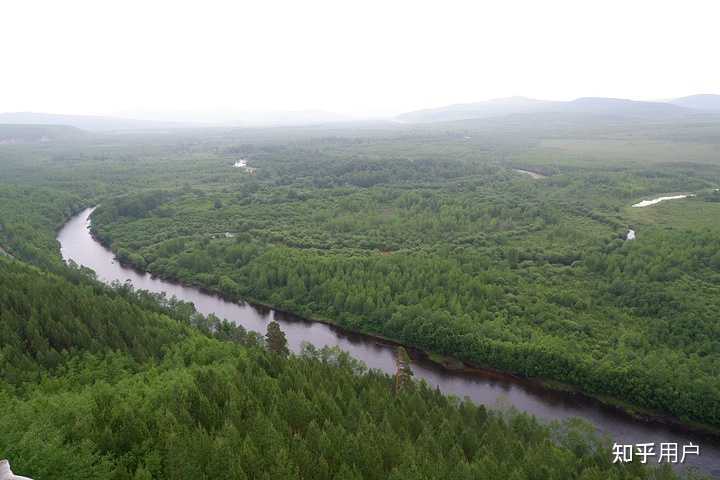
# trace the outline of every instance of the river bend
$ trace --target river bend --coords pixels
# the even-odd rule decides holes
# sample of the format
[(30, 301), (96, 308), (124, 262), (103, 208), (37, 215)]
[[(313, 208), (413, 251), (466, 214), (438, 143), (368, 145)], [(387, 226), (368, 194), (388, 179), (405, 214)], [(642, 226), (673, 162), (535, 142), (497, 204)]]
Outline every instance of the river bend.
[[(507, 404), (545, 420), (560, 420), (574, 416), (583, 418), (611, 437), (614, 442), (629, 444), (655, 442), (659, 451), (659, 444), (665, 442), (700, 445), (700, 457), (689, 457), (687, 463), (720, 479), (720, 438), (686, 431), (682, 428), (657, 422), (645, 422), (582, 395), (549, 390), (529, 381), (490, 371), (459, 372), (448, 370), (430, 361), (420, 352), (409, 349), (413, 362), (412, 367), (416, 378), (423, 379), (445, 393), (472, 399), (476, 403), (492, 406)], [(196, 289), (160, 279), (120, 265), (115, 259), (113, 253), (95, 240), (89, 232), (90, 216), (94, 209), (86, 209), (68, 221), (60, 231), (58, 237), (63, 258), (94, 270), (99, 280), (109, 283), (115, 281), (130, 281), (135, 288), (165, 294), (194, 304), (199, 312), (206, 315), (211, 313), (241, 325), (247, 329), (265, 333), (268, 321), (277, 320), (286, 334), (291, 349), (297, 352), (304, 341), (318, 346), (337, 346), (371, 367), (391, 374), (395, 372), (395, 349), (393, 345), (372, 337), (347, 331), (334, 326), (302, 319), (293, 315), (247, 304), (234, 303)]]

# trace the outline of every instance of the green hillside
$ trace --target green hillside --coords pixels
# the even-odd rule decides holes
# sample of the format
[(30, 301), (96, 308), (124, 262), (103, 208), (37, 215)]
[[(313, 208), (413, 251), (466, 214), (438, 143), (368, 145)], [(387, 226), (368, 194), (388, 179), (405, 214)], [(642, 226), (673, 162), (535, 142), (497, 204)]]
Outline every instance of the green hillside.
[(521, 413), (492, 411), (444, 396), (418, 383), (395, 393), (391, 377), (366, 370), (340, 351), (308, 349), (303, 355), (287, 358), (265, 351), (256, 337), (230, 327), (209, 329), (216, 333), (202, 333), (206, 324), (184, 306), (157, 305), (148, 297), (124, 289), (111, 290), (70, 271), (65, 278), (0, 258), (0, 333), (4, 339), (0, 359), (0, 455), (11, 459), (14, 471), (39, 479), (185, 479), (192, 478), (323, 479), (512, 478), (615, 479), (676, 478), (668, 471), (652, 474), (638, 463), (623, 467), (611, 464), (607, 446), (597, 441), (582, 423), (546, 426)]

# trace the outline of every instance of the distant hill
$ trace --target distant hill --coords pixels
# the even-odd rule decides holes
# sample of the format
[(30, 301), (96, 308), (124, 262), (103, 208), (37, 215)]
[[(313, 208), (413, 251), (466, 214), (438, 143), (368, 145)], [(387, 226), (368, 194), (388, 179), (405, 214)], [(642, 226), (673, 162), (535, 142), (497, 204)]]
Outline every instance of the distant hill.
[(694, 113), (692, 110), (679, 106), (662, 102), (635, 101), (624, 99), (597, 97), (584, 97), (568, 102), (556, 102), (555, 106), (560, 111), (590, 114), (598, 114), (637, 117), (668, 116), (675, 116), (686, 115)]
[(415, 123), (449, 121), (487, 118), (518, 113), (529, 113), (542, 111), (551, 107), (555, 102), (538, 100), (524, 97), (506, 97), (482, 102), (463, 104), (458, 104), (432, 109), (425, 109), (406, 113), (396, 116), (397, 120), (410, 123)]
[(84, 136), (86, 132), (74, 127), (63, 125), (36, 125), (14, 124), (0, 124), (0, 144), (36, 142), (40, 142), (78, 138)]
[(402, 114), (396, 117), (399, 121), (410, 123), (423, 123), (494, 118), (503, 116), (548, 113), (557, 113), (587, 115), (591, 116), (596, 115), (621, 118), (663, 119), (703, 113), (697, 109), (666, 102), (654, 102), (598, 97), (585, 97), (570, 101), (548, 101), (538, 100), (521, 97), (511, 97), (484, 102), (452, 105), (434, 109), (421, 110)]
[(190, 125), (186, 125), (174, 122), (161, 122), (110, 117), (97, 116), (75, 115), (53, 114), (29, 112), (17, 112), (13, 113), (0, 113), (0, 124), (45, 125), (59, 125), (75, 127), (81, 129), (91, 131), (134, 130), (160, 129), (177, 128)]
[(691, 108), (699, 110), (720, 111), (720, 95), (710, 94), (699, 94), (678, 98), (670, 101), (672, 104), (688, 108)]

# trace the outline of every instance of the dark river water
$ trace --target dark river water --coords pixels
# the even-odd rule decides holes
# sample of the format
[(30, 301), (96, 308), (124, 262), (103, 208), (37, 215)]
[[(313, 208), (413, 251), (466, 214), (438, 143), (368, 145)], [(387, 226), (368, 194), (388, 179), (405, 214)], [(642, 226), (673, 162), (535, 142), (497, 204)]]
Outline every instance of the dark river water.
[[(692, 443), (700, 446), (700, 456), (688, 456), (686, 463), (720, 479), (720, 439), (687, 431), (657, 422), (644, 422), (581, 395), (548, 390), (528, 381), (493, 372), (464, 373), (447, 370), (426, 359), (422, 353), (410, 350), (415, 376), (446, 393), (469, 398), (477, 403), (491, 406), (508, 404), (546, 420), (560, 420), (571, 417), (580, 417), (590, 422), (615, 442), (624, 444), (655, 443), (657, 453), (660, 443), (669, 442), (681, 445)], [(58, 234), (63, 258), (93, 269), (99, 279), (106, 282), (130, 280), (134, 288), (163, 293), (194, 304), (197, 310), (206, 315), (212, 313), (242, 325), (247, 329), (265, 333), (268, 321), (277, 320), (285, 332), (292, 350), (297, 352), (304, 341), (318, 346), (337, 346), (364, 362), (369, 368), (376, 368), (388, 373), (395, 373), (394, 345), (367, 336), (348, 332), (333, 326), (305, 320), (289, 314), (245, 304), (233, 303), (191, 287), (183, 286), (123, 267), (116, 261), (112, 253), (93, 239), (88, 230), (92, 209), (87, 209), (71, 219)]]

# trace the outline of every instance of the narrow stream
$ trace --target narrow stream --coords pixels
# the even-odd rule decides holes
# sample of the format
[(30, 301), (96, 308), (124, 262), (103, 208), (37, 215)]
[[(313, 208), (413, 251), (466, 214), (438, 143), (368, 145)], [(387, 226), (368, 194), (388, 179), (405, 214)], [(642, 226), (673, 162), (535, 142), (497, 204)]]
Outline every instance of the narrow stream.
[(684, 195), (664, 196), (648, 200), (644, 200), (632, 205), (632, 207), (641, 208), (650, 206), (655, 205), (662, 202), (670, 200), (684, 199), (687, 198), (692, 197), (695, 195), (687, 194), (682, 194)]
[(528, 175), (533, 179), (540, 179), (547, 178), (546, 175), (540, 174), (540, 173), (522, 169), (512, 169), (516, 172)]
[[(658, 452), (660, 443), (671, 443), (700, 445), (700, 456), (689, 456), (686, 462), (720, 479), (720, 438), (689, 432), (680, 427), (669, 426), (659, 422), (644, 422), (582, 395), (549, 390), (529, 381), (491, 371), (470, 373), (447, 370), (428, 360), (424, 354), (410, 349), (415, 377), (424, 380), (448, 394), (469, 398), (478, 403), (494, 406), (498, 404), (508, 404), (546, 420), (560, 420), (571, 417), (582, 417), (619, 444), (655, 443)], [(89, 232), (90, 215), (94, 209), (86, 209), (66, 223), (58, 235), (63, 258), (93, 269), (101, 281), (108, 282), (129, 280), (135, 288), (166, 294), (193, 303), (198, 311), (206, 315), (212, 313), (242, 325), (247, 329), (265, 333), (267, 322), (277, 320), (285, 332), (292, 350), (297, 352), (304, 341), (318, 346), (337, 346), (374, 368), (393, 374), (395, 370), (395, 348), (390, 344), (366, 335), (349, 332), (337, 327), (307, 320), (271, 309), (230, 302), (197, 289), (162, 280), (120, 265), (114, 258), (113, 253), (94, 240)]]

